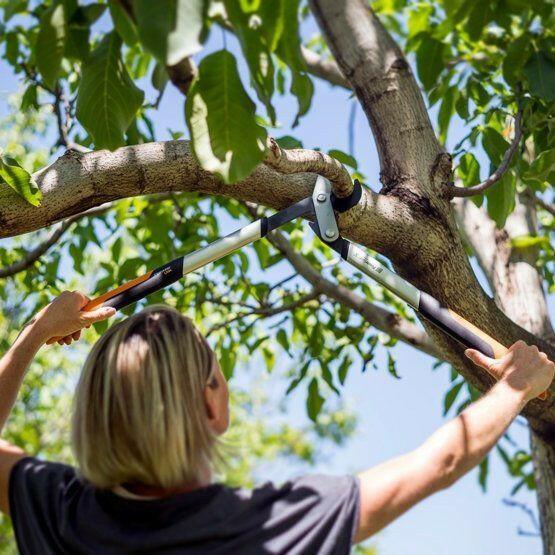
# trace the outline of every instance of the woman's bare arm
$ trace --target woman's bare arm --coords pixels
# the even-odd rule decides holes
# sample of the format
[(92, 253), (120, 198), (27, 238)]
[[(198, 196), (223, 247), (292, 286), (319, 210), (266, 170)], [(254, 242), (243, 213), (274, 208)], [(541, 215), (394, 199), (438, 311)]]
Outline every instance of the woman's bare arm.
[(379, 531), (421, 500), (440, 490), (448, 487), (477, 465), (497, 442), (527, 402), (549, 388), (554, 376), (555, 365), (535, 347), (528, 346), (522, 341), (512, 346), (507, 355), (499, 360), (490, 359), (471, 349), (466, 353), (475, 363), (487, 369), (499, 378), (499, 382), (486, 394), (457, 417), (439, 429), (421, 446), (412, 452), (374, 467), (359, 475), (360, 483), (361, 507), (356, 542), (364, 540)]
[[(0, 360), (0, 433), (1, 433), (13, 407), (25, 373), (40, 347), (52, 337), (63, 337), (60, 344), (68, 344), (79, 338), (81, 329), (89, 326), (93, 323), (107, 318), (115, 313), (113, 308), (100, 308), (90, 312), (82, 312), (81, 309), (88, 300), (83, 294), (75, 292), (65, 292), (38, 313), (36, 317), (24, 328), (10, 348)], [(16, 462), (27, 455), (23, 450), (0, 439), (0, 510), (8, 515), (9, 510), (8, 489), (10, 472)]]

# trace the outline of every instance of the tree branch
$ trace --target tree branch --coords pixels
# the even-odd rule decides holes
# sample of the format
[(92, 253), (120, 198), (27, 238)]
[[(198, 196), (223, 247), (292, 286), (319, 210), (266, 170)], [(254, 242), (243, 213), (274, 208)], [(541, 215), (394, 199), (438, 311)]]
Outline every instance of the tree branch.
[(508, 169), (519, 146), (522, 136), (522, 109), (520, 106), (515, 118), (514, 129), (514, 136), (510, 145), (507, 149), (499, 166), (486, 180), (474, 186), (468, 187), (463, 187), (450, 185), (448, 190), (450, 198), (459, 197), (471, 197), (483, 193), (498, 182), (504, 175)]
[[(51, 165), (35, 173), (34, 178), (43, 195), (41, 206), (33, 207), (8, 187), (0, 188), (0, 238), (26, 233), (49, 225), (104, 203), (128, 197), (169, 192), (192, 192), (226, 196), (267, 206), (276, 209), (281, 209), (312, 194), (315, 176), (307, 173), (283, 175), (261, 163), (246, 180), (233, 184), (224, 184), (214, 175), (201, 169), (191, 151), (189, 141), (167, 141), (123, 147), (112, 152), (106, 150), (86, 153), (68, 151)], [(389, 245), (398, 243), (396, 233), (407, 231), (425, 241), (431, 226), (417, 220), (411, 210), (398, 199), (377, 194), (365, 188), (358, 205), (338, 216), (338, 224), (345, 237), (380, 251)], [(412, 251), (407, 244), (407, 256)]]
[(336, 62), (332, 58), (326, 59), (303, 45), (301, 48), (301, 54), (305, 63), (307, 70), (309, 73), (326, 81), (335, 86), (339, 86), (346, 89), (350, 90), (351, 87), (348, 81), (342, 73)]
[(0, 268), (0, 278), (4, 278), (12, 276), (30, 267), (54, 245), (57, 243), (62, 236), (71, 226), (74, 222), (76, 220), (72, 218), (61, 223), (48, 238), (33, 249), (26, 252), (20, 260), (10, 265)]
[(430, 181), (430, 168), (444, 152), (436, 137), (425, 106), (420, 89), (399, 47), (370, 8), (366, 0), (310, 0), (309, 4), (337, 64), (356, 95), (366, 115), (375, 139), (380, 161), (382, 183), (388, 194), (395, 194), (401, 186), (420, 196), (424, 192), (428, 192), (431, 203), (446, 204), (437, 196), (437, 187)]
[(533, 192), (527, 188), (526, 193), (533, 202), (541, 208), (545, 210), (551, 214), (551, 215), (555, 216), (555, 205), (547, 202)]
[[(86, 217), (95, 217), (105, 213), (112, 209), (115, 203), (105, 203), (105, 204), (95, 207), (73, 216), (64, 221), (54, 230), (50, 236), (33, 249), (26, 252), (20, 260), (10, 265), (0, 269), (0, 279), (10, 277), (29, 268), (45, 254), (47, 253), (49, 249), (56, 245), (65, 232), (76, 222)], [(170, 196), (163, 194), (156, 196), (155, 201), (164, 200)]]
[(240, 313), (224, 322), (217, 324), (210, 328), (206, 334), (208, 336), (218, 330), (227, 326), (233, 322), (243, 319), (250, 316), (259, 316), (267, 318), (286, 312), (293, 311), (311, 301), (318, 299), (320, 293), (317, 289), (313, 289), (312, 291), (302, 296), (295, 301), (275, 307), (269, 306), (254, 308), (252, 310)]
[(186, 95), (189, 89), (191, 84), (198, 74), (198, 70), (194, 61), (190, 58), (186, 57), (176, 64), (172, 66), (166, 66), (169, 77), (174, 86), (184, 95)]

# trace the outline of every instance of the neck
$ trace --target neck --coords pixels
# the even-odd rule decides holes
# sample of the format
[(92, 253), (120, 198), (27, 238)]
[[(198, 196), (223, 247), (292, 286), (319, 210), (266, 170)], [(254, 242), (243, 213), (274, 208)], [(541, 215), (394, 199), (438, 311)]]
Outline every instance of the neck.
[(210, 469), (207, 465), (199, 475), (199, 478), (179, 485), (174, 487), (167, 488), (135, 482), (124, 483), (120, 486), (117, 486), (112, 490), (116, 493), (123, 496), (138, 499), (153, 499), (170, 497), (176, 495), (193, 491), (207, 486), (211, 484), (212, 478)]

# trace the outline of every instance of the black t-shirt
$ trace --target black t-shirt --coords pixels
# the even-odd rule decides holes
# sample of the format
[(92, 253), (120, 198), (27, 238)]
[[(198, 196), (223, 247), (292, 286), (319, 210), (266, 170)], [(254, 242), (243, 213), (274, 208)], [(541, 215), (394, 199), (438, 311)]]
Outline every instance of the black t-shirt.
[(218, 484), (167, 498), (151, 500), (135, 500), (121, 497), (111, 491), (99, 490), (78, 477), (74, 468), (63, 464), (40, 461), (31, 457), (20, 460), (12, 469), (9, 486), (10, 511), (19, 550), (23, 554), (120, 554), (125, 553), (196, 554), (340, 554), (349, 553), (357, 522), (359, 506), (359, 487), (357, 478), (350, 476), (309, 475), (288, 482), (281, 486), (267, 483), (253, 490), (231, 488)]

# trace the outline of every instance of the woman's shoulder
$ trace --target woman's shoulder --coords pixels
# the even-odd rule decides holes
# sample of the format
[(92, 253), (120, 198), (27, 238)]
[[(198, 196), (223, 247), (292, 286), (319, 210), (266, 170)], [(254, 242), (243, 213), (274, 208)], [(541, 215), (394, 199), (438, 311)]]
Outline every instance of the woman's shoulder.
[(10, 491), (22, 487), (29, 489), (48, 491), (61, 488), (66, 489), (70, 487), (83, 487), (84, 483), (79, 477), (78, 472), (73, 466), (65, 463), (43, 460), (33, 456), (29, 456), (21, 459), (15, 464), (11, 471), (10, 478)]

